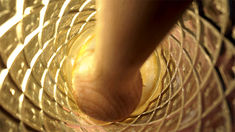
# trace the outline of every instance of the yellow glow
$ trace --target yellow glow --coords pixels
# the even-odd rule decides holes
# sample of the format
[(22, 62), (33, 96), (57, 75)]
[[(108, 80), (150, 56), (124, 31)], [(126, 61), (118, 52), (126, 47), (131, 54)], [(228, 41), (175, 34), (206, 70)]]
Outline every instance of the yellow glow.
[(4, 82), (5, 78), (6, 77), (8, 73), (8, 69), (5, 69), (1, 71), (0, 76), (0, 90), (1, 90), (3, 82)]
[(44, 43), (43, 47), (43, 51), (53, 39), (52, 37), (51, 39), (50, 39)]
[(76, 13), (72, 19), (71, 24), (70, 22), (70, 27), (72, 27), (76, 19), (80, 13), (79, 11), (78, 13)]
[(43, 47), (43, 49), (39, 49), (38, 51), (34, 56), (30, 63), (30, 67), (33, 68), (33, 67), (36, 62), (38, 58), (43, 52), (48, 45), (52, 40), (51, 38), (49, 41), (48, 39), (47, 43), (46, 41)]
[(21, 44), (17, 45), (17, 46), (14, 50), (9, 57), (7, 61), (7, 67), (9, 70), (12, 65), (14, 61), (20, 52), (23, 50), (24, 46)]
[[(67, 6), (71, 0), (66, 0), (63, 4), (60, 11), (59, 15), (59, 19), (56, 21), (56, 25), (55, 29), (54, 38), (56, 38), (57, 37), (58, 29), (60, 22), (64, 13)], [(56, 41), (55, 39), (54, 42)]]
[(27, 83), (30, 75), (31, 73), (31, 69), (27, 69), (27, 70), (24, 77), (22, 84), (22, 91), (25, 92)]
[(0, 37), (1, 37), (11, 28), (21, 20), (22, 20), (23, 16), (23, 12), (24, 0), (17, 0), (16, 3), (17, 1), (16, 6), (16, 13), (12, 18), (8, 19), (5, 23), (0, 26)]
[(61, 8), (59, 15), (59, 17), (62, 17), (67, 6), (71, 0), (66, 0)]
[(47, 64), (48, 69), (52, 61), (56, 55), (56, 53), (53, 53), (53, 54), (50, 58)]
[[(19, 98), (19, 108), (20, 112), (21, 113), (22, 107), (23, 102), (24, 98), (24, 94), (22, 93)], [(21, 115), (21, 116), (23, 115), (19, 114)]]
[(17, 0), (16, 3), (17, 1), (16, 6), (16, 12), (17, 10), (16, 14), (22, 17), (23, 15), (23, 11), (24, 7), (23, 9), (24, 5), (25, 1), (24, 3), (25, 0)]
[(39, 28), (38, 28), (32, 32), (25, 38), (24, 45), (20, 44), (18, 44), (16, 48), (14, 50), (9, 57), (7, 61), (7, 68), (9, 69), (13, 63), (16, 58), (23, 49), (35, 35), (39, 32)]
[(23, 102), (24, 96), (24, 94), (21, 94), (19, 98), (19, 102)]
[(42, 44), (41, 39), (42, 41), (42, 30), (44, 26), (44, 19), (47, 7), (49, 3), (49, 0), (42, 0), (42, 2), (44, 5), (45, 6), (41, 9), (40, 14), (39, 18), (40, 16), (39, 23), (39, 28), (40, 30), (38, 36), (38, 40), (40, 47)]
[(76, 60), (72, 59), (71, 60), (72, 67), (74, 65), (75, 61)]
[(159, 63), (159, 59), (155, 53), (153, 53), (145, 62), (142, 66), (140, 70), (143, 82), (143, 86), (142, 95), (140, 102), (136, 109), (131, 115), (139, 115), (139, 114), (144, 112), (148, 106), (150, 102), (154, 99), (160, 94), (161, 88), (159, 87), (157, 87), (160, 77), (160, 72), (161, 68)]
[(93, 62), (93, 58), (91, 57), (89, 57), (85, 59), (82, 64), (78, 66), (78, 73), (86, 73), (92, 69), (92, 65), (89, 65)]
[(42, 109), (42, 97), (43, 93), (43, 89), (42, 87), (39, 91), (39, 96), (38, 97), (40, 104), (39, 104)]
[(0, 32), (1, 30), (0, 34), (0, 38), (1, 37), (12, 27), (21, 20), (21, 16), (18, 16), (16, 15), (6, 21), (5, 23), (0, 26)]
[[(90, 40), (94, 38), (94, 35), (89, 35), (91, 36), (88, 36), (85, 40), (83, 44), (79, 50), (79, 52), (76, 58), (76, 62), (79, 62), (81, 58), (85, 53), (87, 50), (88, 45)], [(74, 65), (74, 61), (75, 61), (74, 59), (72, 65)]]
[(83, 29), (92, 16), (93, 16), (97, 13), (95, 12), (91, 13), (93, 14), (89, 14), (91, 15), (87, 17), (89, 18), (86, 19), (86, 21), (81, 27), (78, 32), (78, 33), (82, 33), (80, 32), (84, 30)]
[(58, 82), (58, 78), (60, 70), (61, 69), (57, 69), (55, 77), (55, 82), (57, 83)]
[(42, 0), (42, 2), (44, 5), (48, 5), (48, 4), (50, 0)]
[(81, 33), (81, 31), (82, 31), (84, 27), (87, 23), (84, 23), (79, 30), (78, 34), (79, 33)]
[(96, 11), (92, 13), (87, 17), (86, 22), (88, 22), (96, 13)]
[(60, 64), (60, 68), (61, 68), (67, 56), (64, 56), (61, 61)]
[(24, 14), (25, 16), (30, 14), (31, 12), (32, 7), (28, 7), (24, 10)]
[(90, 2), (93, 0), (86, 0), (81, 6), (79, 9), (79, 12), (83, 11), (84, 7)]
[(36, 62), (38, 58), (42, 53), (43, 52), (40, 48), (39, 50), (34, 56), (30, 63), (30, 67), (33, 68), (33, 67)]
[(44, 85), (45, 77), (48, 71), (48, 69), (46, 69), (43, 73), (41, 80), (41, 86), (44, 87)]
[(38, 32), (39, 34), (40, 28), (38, 28), (36, 29), (28, 35), (27, 36), (24, 41), (24, 46), (26, 46), (30, 41), (33, 37), (37, 35)]
[(56, 83), (53, 88), (53, 95), (56, 100), (56, 92), (57, 88)]
[(12, 88), (10, 88), (10, 91), (13, 96), (15, 95), (15, 90)]

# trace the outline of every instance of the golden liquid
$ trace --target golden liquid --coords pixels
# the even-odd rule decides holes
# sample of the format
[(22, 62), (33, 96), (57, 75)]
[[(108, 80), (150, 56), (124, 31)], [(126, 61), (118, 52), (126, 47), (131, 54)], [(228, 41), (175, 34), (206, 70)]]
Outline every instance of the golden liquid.
[[(134, 116), (138, 115), (142, 113), (146, 110), (152, 100), (153, 101), (160, 94), (161, 90), (161, 88), (159, 84), (160, 82), (160, 73), (161, 69), (160, 62), (158, 54), (156, 49), (143, 65), (140, 70), (143, 82), (143, 89), (141, 99), (139, 103), (139, 104), (135, 110), (130, 116)], [(89, 33), (82, 36), (82, 35), (77, 38), (78, 39), (74, 41), (74, 46), (75, 47), (71, 48), (71, 52), (74, 56), (74, 63), (72, 73), (72, 77), (73, 79), (73, 74), (76, 69), (77, 69), (77, 65), (83, 57), (84, 56), (89, 53), (94, 52), (95, 44), (95, 35), (94, 35), (91, 30), (90, 35)], [(94, 122), (99, 124), (103, 124), (104, 122), (97, 121), (91, 118), (81, 112), (81, 111), (77, 111), (79, 116), (83, 117), (86, 120), (90, 122)]]

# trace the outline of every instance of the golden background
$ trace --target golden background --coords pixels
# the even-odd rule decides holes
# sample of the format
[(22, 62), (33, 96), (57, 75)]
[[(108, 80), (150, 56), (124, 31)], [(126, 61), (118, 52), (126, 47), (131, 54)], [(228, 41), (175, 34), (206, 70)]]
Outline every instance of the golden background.
[(74, 39), (95, 26), (95, 0), (0, 0), (0, 131), (82, 131), (107, 132), (111, 131), (144, 132), (167, 131), (194, 132), (228, 132), (235, 131), (235, 38), (235, 19), (234, 12), (235, 2), (232, 0), (198, 0), (194, 1), (156, 51), (160, 57), (161, 68), (162, 80), (155, 85), (162, 88), (161, 94), (155, 98), (144, 112), (136, 116), (130, 117), (124, 121), (100, 125), (95, 125), (75, 114), (77, 107), (70, 92), (71, 86), (70, 79), (67, 71), (73, 64), (72, 57), (69, 53), (73, 44)]

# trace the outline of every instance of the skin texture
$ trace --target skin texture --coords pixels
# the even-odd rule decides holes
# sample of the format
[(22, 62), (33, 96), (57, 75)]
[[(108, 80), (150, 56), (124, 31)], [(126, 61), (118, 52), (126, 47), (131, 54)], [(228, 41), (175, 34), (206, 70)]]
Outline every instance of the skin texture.
[(142, 81), (139, 69), (170, 29), (179, 17), (191, 2), (191, 0), (97, 0), (98, 12), (97, 16), (96, 37), (96, 44), (95, 51), (88, 54), (82, 59), (76, 70), (74, 78), (74, 90), (73, 92), (79, 108), (86, 114), (96, 119), (104, 121), (117, 121), (125, 118), (134, 111), (140, 100), (142, 91)]

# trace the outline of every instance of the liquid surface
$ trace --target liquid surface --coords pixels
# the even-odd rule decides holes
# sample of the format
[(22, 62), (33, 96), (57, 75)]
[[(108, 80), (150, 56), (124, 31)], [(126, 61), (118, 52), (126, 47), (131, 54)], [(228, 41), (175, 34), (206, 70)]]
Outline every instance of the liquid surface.
[[(161, 68), (160, 65), (159, 58), (156, 52), (154, 52), (146, 61), (143, 65), (140, 70), (143, 82), (143, 89), (141, 99), (136, 109), (130, 116), (135, 116), (145, 111), (151, 101), (157, 97), (160, 93), (161, 89), (157, 87), (157, 84), (159, 80), (160, 72)], [(78, 48), (77, 56), (73, 67), (73, 70), (72, 75), (74, 72), (77, 68), (76, 67), (83, 57), (92, 52), (94, 52), (95, 42), (95, 35), (88, 35), (90, 36), (86, 38), (88, 39), (84, 39), (83, 45)], [(79, 112), (81, 114), (78, 116), (82, 116), (85, 118), (89, 118), (89, 117)], [(93, 120), (94, 122), (94, 119), (90, 119)], [(95, 121), (96, 123), (98, 122), (96, 121)]]

